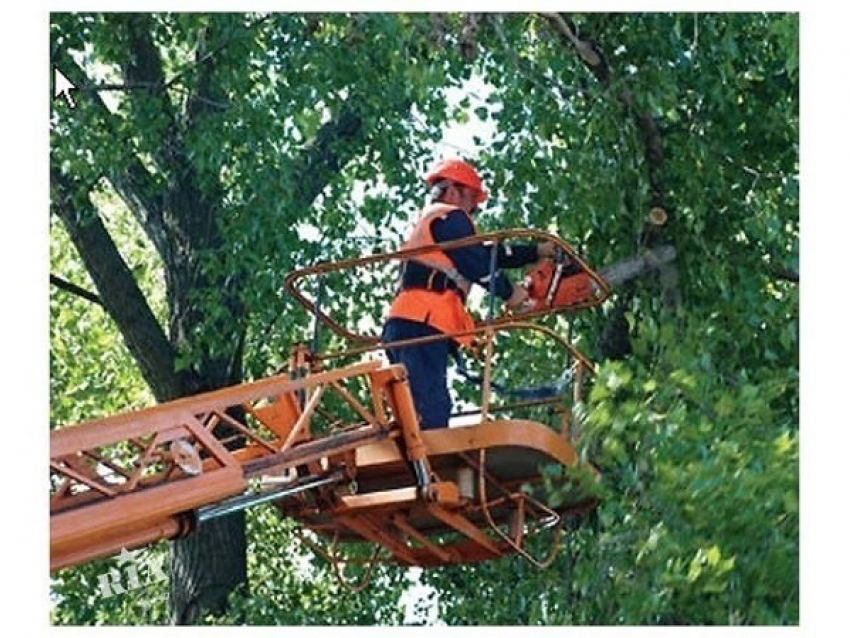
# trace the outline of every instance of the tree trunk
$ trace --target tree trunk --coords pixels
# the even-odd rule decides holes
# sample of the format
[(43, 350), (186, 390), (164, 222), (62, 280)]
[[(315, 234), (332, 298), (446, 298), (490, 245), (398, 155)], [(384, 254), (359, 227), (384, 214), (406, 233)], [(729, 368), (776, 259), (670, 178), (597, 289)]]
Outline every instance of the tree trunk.
[(205, 521), (190, 537), (171, 542), (170, 559), (171, 568), (169, 600), (171, 612), (171, 623), (179, 625), (195, 624), (205, 612), (220, 615), (226, 612), (228, 595), (242, 584), (247, 582), (245, 522), (244, 512), (237, 512), (226, 516)]

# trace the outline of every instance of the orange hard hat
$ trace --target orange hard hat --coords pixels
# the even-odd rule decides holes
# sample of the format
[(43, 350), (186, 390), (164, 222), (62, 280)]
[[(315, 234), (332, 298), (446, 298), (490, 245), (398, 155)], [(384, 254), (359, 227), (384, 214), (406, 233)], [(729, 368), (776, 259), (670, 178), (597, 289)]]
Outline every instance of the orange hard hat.
[(448, 180), (471, 188), (477, 191), (476, 203), (483, 203), (487, 198), (487, 194), (483, 187), (481, 179), (476, 170), (468, 163), (460, 159), (454, 158), (440, 160), (427, 174), (425, 178), (428, 185), (432, 186), (440, 180)]

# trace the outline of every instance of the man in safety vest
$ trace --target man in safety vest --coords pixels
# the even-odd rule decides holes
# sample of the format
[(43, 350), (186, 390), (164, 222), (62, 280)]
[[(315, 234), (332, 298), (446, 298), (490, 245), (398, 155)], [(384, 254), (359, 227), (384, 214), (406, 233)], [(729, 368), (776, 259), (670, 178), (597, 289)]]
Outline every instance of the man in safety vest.
[[(403, 263), (399, 291), (389, 310), (382, 337), (385, 344), (443, 333), (456, 333), (471, 330), (475, 322), (464, 305), (472, 283), (490, 289), (490, 249), (479, 243), (443, 251), (438, 248), (413, 254)], [(459, 159), (447, 159), (438, 163), (425, 177), (430, 193), (431, 203), (425, 206), (403, 249), (414, 249), (461, 239), (477, 234), (473, 218), (487, 196), (480, 177), (471, 164)], [(448, 427), (451, 405), (447, 382), (447, 365), (451, 350), (459, 345), (470, 345), (472, 337), (468, 335), (387, 349), (387, 356), (392, 363), (402, 363), (406, 366), (413, 397), (420, 419), (420, 428), (427, 429)], [(497, 268), (518, 268), (555, 255), (555, 247), (550, 241), (538, 244), (498, 245)], [(522, 287), (511, 283), (501, 271), (496, 270), (494, 291), (511, 309), (520, 306), (528, 299), (528, 292)]]

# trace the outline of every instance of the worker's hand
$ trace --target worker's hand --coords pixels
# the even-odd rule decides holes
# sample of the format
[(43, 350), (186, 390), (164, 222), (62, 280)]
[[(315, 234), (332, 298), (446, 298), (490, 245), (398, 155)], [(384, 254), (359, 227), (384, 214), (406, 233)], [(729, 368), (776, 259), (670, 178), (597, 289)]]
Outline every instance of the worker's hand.
[(538, 259), (550, 258), (555, 259), (557, 255), (558, 247), (553, 241), (545, 241), (537, 244), (537, 253)]
[(529, 302), (529, 294), (526, 288), (522, 285), (514, 284), (510, 298), (505, 301), (507, 308), (513, 310), (521, 307)]

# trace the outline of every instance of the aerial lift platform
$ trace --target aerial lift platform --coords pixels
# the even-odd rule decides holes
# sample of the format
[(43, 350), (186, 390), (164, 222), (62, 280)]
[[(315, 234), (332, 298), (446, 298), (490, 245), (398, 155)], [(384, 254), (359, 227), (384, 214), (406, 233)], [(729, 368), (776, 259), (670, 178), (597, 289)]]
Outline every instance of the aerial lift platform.
[[(490, 560), (516, 552), (542, 568), (555, 557), (564, 517), (588, 511), (598, 504), (579, 484), (562, 486), (558, 507), (548, 505), (542, 468), (548, 465), (595, 474), (594, 468), (580, 461), (573, 446), (573, 408), (581, 399), (585, 380), (593, 371), (593, 364), (557, 333), (533, 319), (556, 313), (571, 313), (601, 304), (609, 294), (609, 286), (561, 239), (538, 231), (520, 230), (481, 235), (442, 245), (446, 249), (480, 241), (492, 247), (511, 239), (553, 240), (560, 249), (559, 260), (528, 272), (533, 301), (527, 309), (496, 317), (492, 309), (471, 331), (395, 343), (390, 346), (347, 328), (322, 308), (318, 297), (304, 293), (306, 282), (336, 272), (409, 259), (422, 248), (317, 265), (294, 272), (285, 280), (286, 291), (349, 345), (344, 351), (320, 353), (304, 344), (294, 344), (285, 370), (266, 378), (52, 431), (50, 445), (50, 540), (51, 572), (163, 540), (185, 537), (212, 518), (263, 503), (272, 503), (281, 514), (298, 522), (302, 539), (337, 567), (351, 561), (372, 565), (379, 560), (423, 567)], [(375, 355), (384, 349), (432, 339), (472, 335), (478, 347), (481, 393), (476, 408), (463, 425), (421, 432), (404, 366), (387, 364)], [(566, 365), (560, 383), (508, 403), (493, 400), (497, 337), (511, 333), (531, 334), (546, 347), (549, 357), (562, 357)], [(557, 427), (516, 416), (523, 408), (544, 408), (556, 417)], [(543, 533), (552, 539), (551, 549), (541, 556), (531, 553), (528, 540)], [(371, 555), (354, 559), (347, 547), (371, 545)]]

